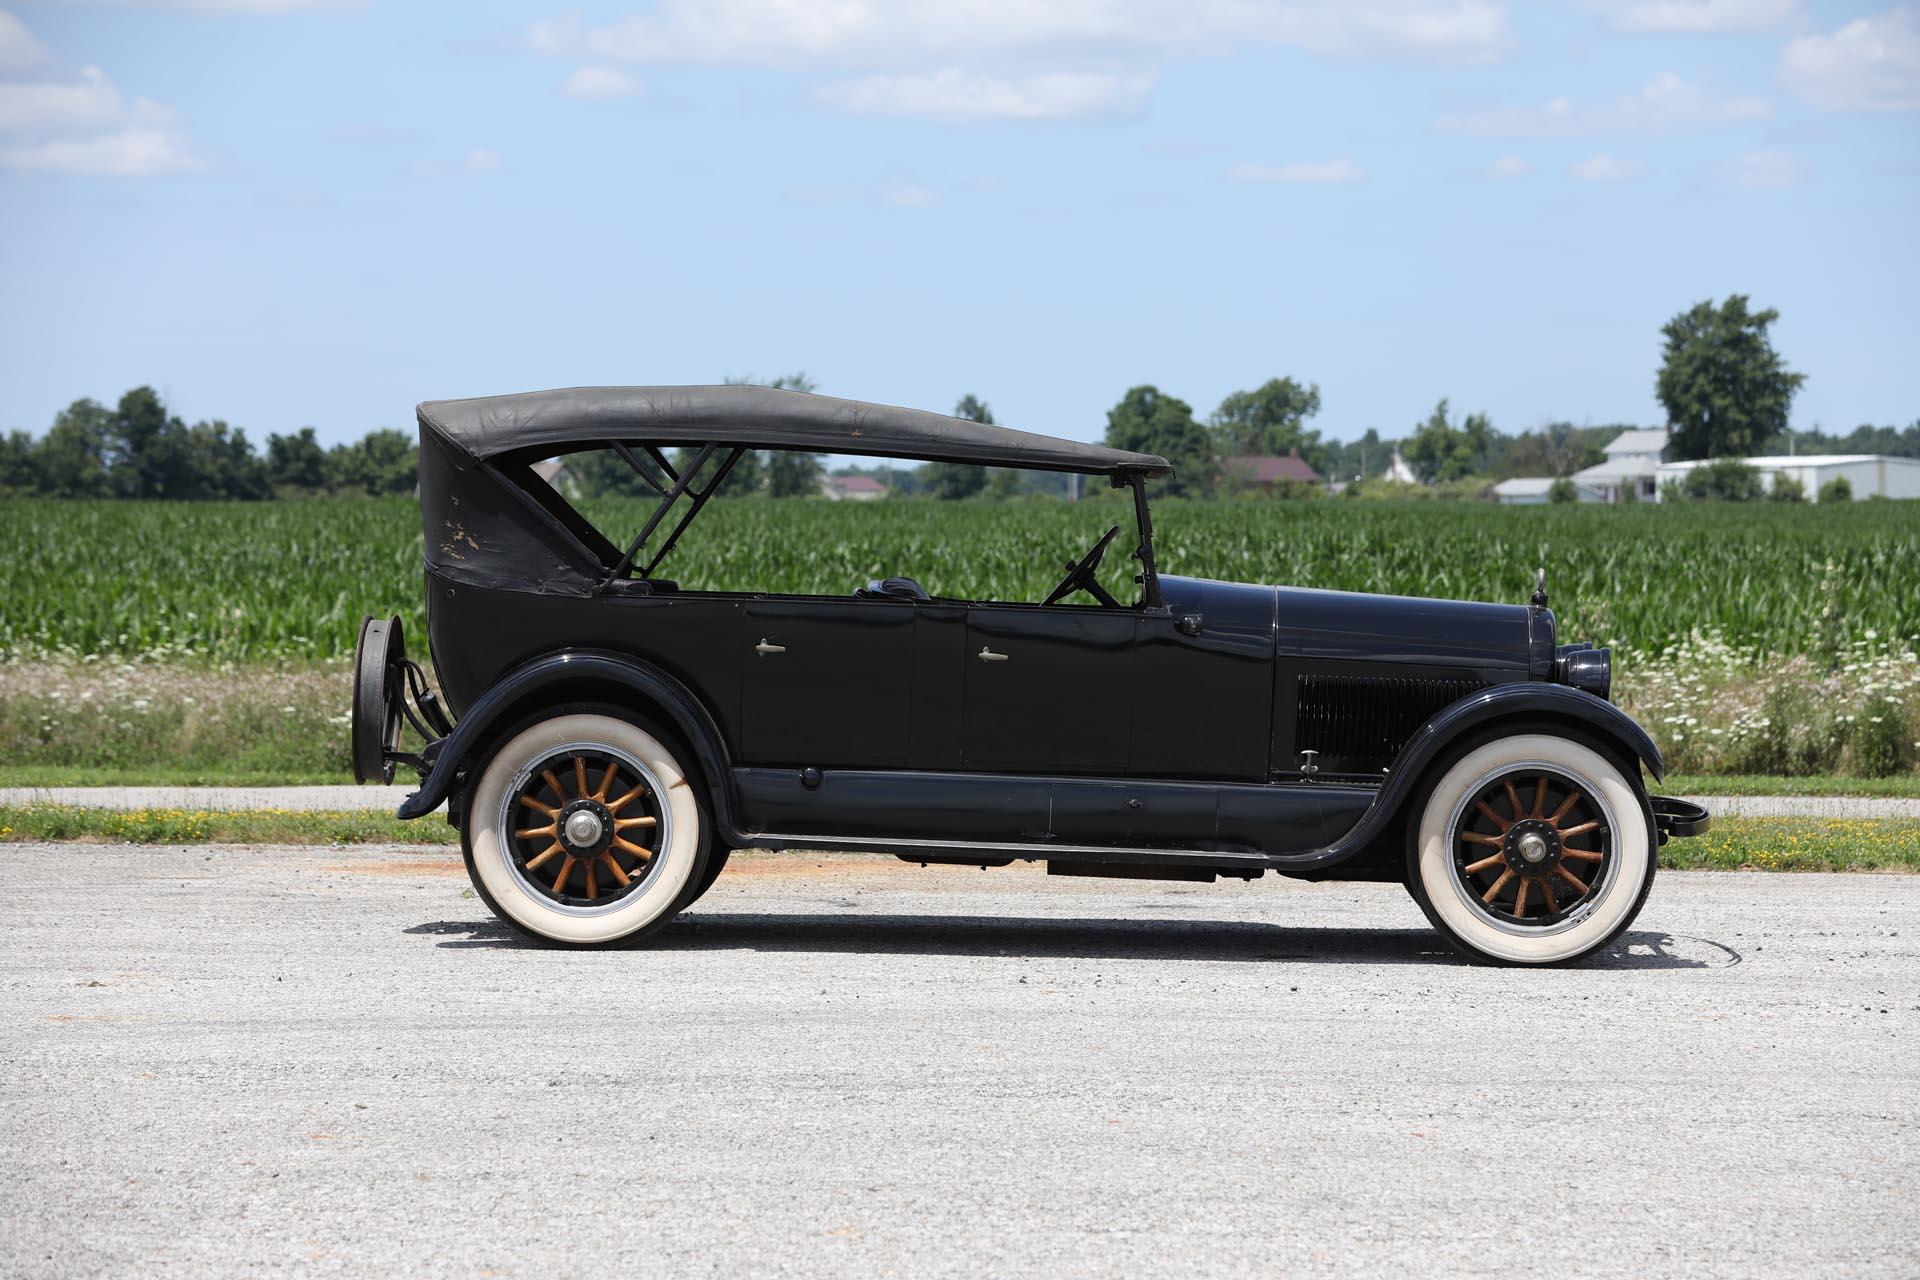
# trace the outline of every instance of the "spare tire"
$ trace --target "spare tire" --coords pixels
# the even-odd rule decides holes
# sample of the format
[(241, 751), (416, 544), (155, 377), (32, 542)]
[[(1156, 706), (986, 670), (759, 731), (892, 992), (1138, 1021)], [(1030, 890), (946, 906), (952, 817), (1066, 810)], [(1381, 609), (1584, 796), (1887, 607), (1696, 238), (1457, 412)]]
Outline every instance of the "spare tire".
[(401, 619), (396, 616), (383, 621), (368, 615), (363, 621), (356, 648), (350, 734), (353, 773), (358, 783), (391, 783), (396, 767), (388, 752), (398, 751), (403, 722), (402, 701), (406, 694), (402, 666), (405, 656)]

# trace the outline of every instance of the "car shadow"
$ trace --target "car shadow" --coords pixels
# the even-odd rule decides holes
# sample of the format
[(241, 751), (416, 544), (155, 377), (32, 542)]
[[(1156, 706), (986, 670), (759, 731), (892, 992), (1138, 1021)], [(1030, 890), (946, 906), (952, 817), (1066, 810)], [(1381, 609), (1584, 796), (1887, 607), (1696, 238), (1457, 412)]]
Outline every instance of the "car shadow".
[[(1354, 929), (1303, 927), (1236, 921), (1180, 921), (1128, 919), (698, 912), (685, 914), (642, 945), (651, 949), (756, 951), (781, 953), (1000, 956), (1040, 959), (1128, 959), (1220, 961), (1263, 963), (1468, 965), (1429, 929)], [(1708, 939), (1650, 931), (1633, 931), (1577, 967), (1634, 970), (1719, 968), (1742, 962), (1738, 951)], [(406, 934), (441, 937), (438, 947), (519, 949), (541, 947), (497, 920), (427, 922), (404, 930)]]

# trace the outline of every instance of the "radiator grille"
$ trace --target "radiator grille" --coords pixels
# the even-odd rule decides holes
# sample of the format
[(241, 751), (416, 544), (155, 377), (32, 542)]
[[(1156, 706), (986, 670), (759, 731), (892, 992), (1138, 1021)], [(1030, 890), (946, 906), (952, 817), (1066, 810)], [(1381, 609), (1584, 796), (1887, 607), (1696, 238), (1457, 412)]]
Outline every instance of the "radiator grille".
[(1484, 687), (1482, 682), (1469, 678), (1429, 678), (1374, 676), (1301, 675), (1297, 683), (1295, 749), (1320, 752), (1316, 762), (1323, 771), (1375, 773), (1389, 766), (1409, 738), (1441, 708)]

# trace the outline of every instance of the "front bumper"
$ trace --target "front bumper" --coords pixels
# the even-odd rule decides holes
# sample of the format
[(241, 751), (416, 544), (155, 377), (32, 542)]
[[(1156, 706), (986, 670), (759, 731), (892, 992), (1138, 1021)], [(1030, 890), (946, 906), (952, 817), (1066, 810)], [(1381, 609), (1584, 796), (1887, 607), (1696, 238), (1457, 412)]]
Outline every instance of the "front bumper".
[(1683, 838), (1701, 835), (1710, 828), (1711, 816), (1705, 807), (1693, 802), (1673, 797), (1650, 796), (1649, 801), (1659, 833), (1659, 843), (1664, 845), (1670, 838)]

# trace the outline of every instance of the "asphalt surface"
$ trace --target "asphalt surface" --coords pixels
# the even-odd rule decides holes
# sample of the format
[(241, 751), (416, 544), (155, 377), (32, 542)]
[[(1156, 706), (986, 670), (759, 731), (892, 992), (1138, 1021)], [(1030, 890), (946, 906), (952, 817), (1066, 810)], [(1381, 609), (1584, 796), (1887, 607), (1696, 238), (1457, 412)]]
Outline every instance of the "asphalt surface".
[(531, 948), (490, 920), (447, 855), (420, 851), (0, 845), (0, 1269), (13, 1276), (231, 1275), (1254, 1274), (1911, 1276), (1920, 1271), (1920, 1052), (1920, 877), (1665, 873), (1626, 943), (1583, 969), (1523, 972), (1470, 967), (1446, 954), (1397, 886), (1130, 882), (799, 856), (747, 859), (647, 951), (573, 953)]
[[(0, 805), (48, 804), (119, 809), (171, 807), (192, 810), (248, 810), (277, 809), (341, 811), (382, 810), (391, 813), (417, 788), (412, 786), (319, 785), (266, 787), (230, 786), (204, 787), (44, 787), (0, 788)], [(1703, 804), (1717, 817), (1803, 817), (1863, 819), (1920, 818), (1920, 797), (1718, 796), (1689, 798)]]

